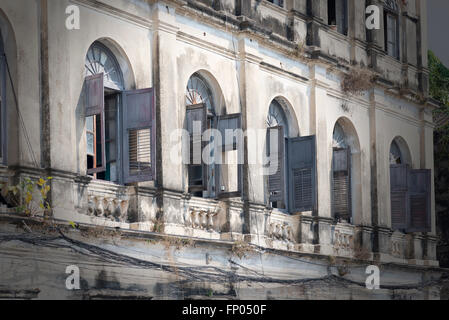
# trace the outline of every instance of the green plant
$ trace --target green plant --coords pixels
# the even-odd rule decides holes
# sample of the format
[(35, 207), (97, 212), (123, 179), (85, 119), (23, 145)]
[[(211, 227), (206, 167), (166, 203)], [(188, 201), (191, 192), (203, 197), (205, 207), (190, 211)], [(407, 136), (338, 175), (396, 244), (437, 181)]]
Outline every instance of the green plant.
[(54, 178), (50, 177), (40, 178), (37, 180), (33, 180), (30, 178), (22, 178), (17, 185), (11, 185), (7, 183), (1, 183), (1, 190), (2, 196), (6, 199), (7, 203), (15, 209), (17, 213), (24, 213), (30, 216), (35, 216), (41, 214), (49, 214), (51, 211), (51, 206), (48, 200), (48, 195), (51, 189), (50, 181)]

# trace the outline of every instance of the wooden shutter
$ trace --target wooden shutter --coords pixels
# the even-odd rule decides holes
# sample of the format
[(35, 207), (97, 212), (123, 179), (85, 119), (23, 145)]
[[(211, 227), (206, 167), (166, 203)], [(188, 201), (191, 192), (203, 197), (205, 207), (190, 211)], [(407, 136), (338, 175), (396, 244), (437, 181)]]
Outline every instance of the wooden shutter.
[(153, 88), (131, 91), (127, 91), (123, 93), (123, 151), (124, 183), (132, 183), (146, 181), (151, 181), (155, 179), (156, 132), (154, 93)]
[(0, 33), (0, 144), (1, 142), (0, 151), (0, 160), (2, 164), (7, 164), (7, 123), (6, 93), (6, 57), (3, 48), (3, 41)]
[[(206, 107), (202, 104), (196, 105), (188, 106), (186, 112), (186, 128), (189, 133), (189, 159), (188, 164), (189, 186), (189, 192), (199, 192), (207, 189), (207, 171), (202, 160), (202, 154), (205, 144), (202, 140), (202, 135), (207, 127), (207, 113)], [(199, 122), (201, 126), (199, 132), (194, 132), (194, 123)]]
[(306, 137), (292, 138), (288, 139), (288, 174), (289, 196), (289, 211), (292, 213), (308, 211), (313, 211), (316, 207), (316, 139), (314, 135)]
[(94, 159), (95, 167), (88, 170), (88, 174), (93, 174), (105, 171), (106, 169), (105, 135), (104, 101), (104, 96), (103, 73), (95, 75), (89, 76), (85, 78), (84, 86), (85, 98), (85, 117), (95, 117), (95, 127), (96, 137), (100, 143), (93, 141), (96, 146), (96, 150)]
[(409, 203), (409, 225), (407, 229), (408, 232), (431, 232), (431, 170), (409, 170), (408, 179)]
[(274, 127), (268, 129), (267, 134), (267, 148), (270, 167), (276, 166), (277, 170), (274, 174), (268, 176), (268, 180), (269, 202), (285, 201), (285, 177), (284, 156), (285, 152), (284, 147), (284, 134), (283, 127)]
[(408, 185), (407, 179), (409, 170), (407, 165), (390, 165), (390, 186), (391, 208), (391, 221), (393, 230), (402, 230), (407, 228)]
[(349, 219), (351, 215), (350, 190), (351, 192), (350, 177), (350, 149), (334, 149), (333, 154), (333, 198), (332, 196), (333, 204), (333, 212), (335, 217), (340, 217), (345, 219)]
[[(237, 151), (238, 155), (237, 156), (238, 159), (237, 164), (227, 164), (229, 163), (216, 164), (215, 169), (216, 175), (216, 188), (218, 191), (218, 198), (223, 199), (242, 196), (243, 156), (243, 134), (240, 130), (235, 136), (234, 133), (235, 130), (241, 129), (241, 115), (239, 112), (238, 114), (234, 114), (219, 116), (216, 117), (217, 125), (217, 130), (220, 132), (222, 140), (218, 144), (218, 150), (215, 152), (226, 152)], [(227, 185), (223, 180), (223, 171), (228, 169), (228, 175), (230, 172), (232, 167), (237, 169), (237, 178), (238, 180), (236, 184), (237, 188), (234, 190), (222, 190), (221, 187)]]
[(347, 4), (347, 0), (336, 0), (335, 5), (336, 7), (335, 12), (336, 10), (336, 15), (337, 31), (342, 34), (347, 35), (348, 25), (348, 19), (347, 14), (348, 16), (347, 8), (348, 8)]
[[(217, 116), (217, 129), (220, 133), (222, 137), (222, 142), (219, 142), (219, 146), (222, 146), (224, 149), (224, 151), (230, 151), (237, 150), (238, 142), (243, 143), (243, 141), (238, 141), (238, 136), (234, 136), (232, 140), (230, 138), (233, 134), (234, 130), (241, 129), (241, 114), (239, 113), (237, 114), (233, 114), (221, 116)], [(226, 136), (227, 132), (229, 136), (227, 140)]]

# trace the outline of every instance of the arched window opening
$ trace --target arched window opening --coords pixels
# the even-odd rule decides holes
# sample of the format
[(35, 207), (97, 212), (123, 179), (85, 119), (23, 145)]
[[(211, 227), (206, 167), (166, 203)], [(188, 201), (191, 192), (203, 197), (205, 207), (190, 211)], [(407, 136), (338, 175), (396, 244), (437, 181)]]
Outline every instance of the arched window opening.
[(333, 134), (333, 146), (332, 169), (333, 176), (332, 193), (332, 206), (335, 219), (346, 222), (352, 222), (351, 193), (352, 186), (351, 185), (351, 171), (352, 166), (351, 155), (351, 150), (348, 144), (348, 138), (341, 125), (338, 122), (335, 126)]
[(199, 73), (195, 73), (189, 79), (186, 89), (186, 128), (189, 134), (189, 141), (187, 149), (189, 150), (189, 159), (183, 160), (187, 164), (188, 172), (189, 193), (197, 197), (214, 198), (228, 198), (241, 196), (241, 190), (243, 143), (243, 135), (241, 131), (241, 113), (227, 115), (221, 114), (220, 108), (215, 105), (213, 91), (207, 80)]
[(396, 0), (385, 0), (384, 9), (384, 22), (385, 50), (387, 54), (399, 60), (400, 49), (399, 48), (399, 9)]
[(428, 232), (431, 228), (431, 209), (430, 205), (431, 197), (431, 170), (416, 170), (412, 169), (409, 150), (404, 140), (398, 137), (391, 142), (390, 151), (390, 184), (391, 224), (393, 230), (400, 230), (404, 232)]
[(269, 171), (267, 175), (267, 180), (268, 202), (271, 207), (293, 214), (301, 212), (314, 211), (316, 202), (316, 169), (315, 136), (303, 137), (289, 137), (289, 123), (287, 115), (281, 101), (274, 99), (270, 105), (267, 118), (267, 132), (266, 155), (268, 159), (268, 165)]
[(6, 95), (6, 84), (7, 78), (6, 73), (7, 75), (6, 64), (6, 58), (3, 40), (2, 34), (2, 30), (0, 28), (0, 144), (1, 142), (0, 151), (0, 163), (6, 164), (7, 159), (7, 144), (6, 121), (7, 114)]
[(340, 33), (348, 36), (348, 0), (328, 0), (328, 25)]
[(89, 49), (85, 59), (85, 81), (84, 85), (86, 146), (87, 166), (87, 172), (95, 178), (118, 183), (130, 183), (144, 181), (154, 180), (155, 148), (154, 144), (155, 138), (155, 122), (153, 89), (146, 89), (131, 91), (126, 91), (120, 67), (114, 55), (106, 46), (99, 42), (95, 42)]

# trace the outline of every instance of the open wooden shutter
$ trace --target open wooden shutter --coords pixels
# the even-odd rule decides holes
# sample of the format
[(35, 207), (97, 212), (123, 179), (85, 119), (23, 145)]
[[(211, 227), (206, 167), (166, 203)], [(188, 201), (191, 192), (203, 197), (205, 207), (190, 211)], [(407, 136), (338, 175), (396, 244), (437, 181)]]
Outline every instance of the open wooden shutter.
[(347, 0), (336, 0), (335, 3), (336, 7), (335, 12), (336, 10), (336, 15), (337, 31), (342, 34), (347, 35), (348, 27), (348, 9)]
[(154, 90), (151, 88), (139, 90), (123, 92), (123, 151), (124, 183), (132, 183), (146, 181), (151, 181), (155, 179), (156, 131), (156, 125), (154, 95)]
[(288, 167), (289, 193), (289, 211), (292, 213), (308, 211), (313, 211), (316, 207), (316, 139), (314, 135), (306, 137), (292, 138), (288, 139)]
[(334, 149), (333, 154), (333, 198), (332, 196), (333, 204), (333, 210), (334, 216), (349, 220), (351, 215), (350, 196), (351, 185), (350, 184), (350, 149)]
[(267, 147), (269, 162), (270, 167), (276, 167), (277, 169), (275, 173), (268, 176), (268, 180), (269, 202), (285, 201), (285, 179), (284, 156), (285, 152), (284, 147), (284, 134), (283, 127), (274, 127), (268, 129), (267, 136)]
[(393, 230), (405, 230), (407, 227), (407, 217), (408, 195), (408, 172), (409, 170), (407, 165), (390, 165), (390, 184), (391, 206), (391, 221)]
[[(243, 158), (243, 135), (241, 131), (234, 133), (235, 130), (241, 129), (241, 114), (233, 114), (221, 116), (217, 116), (217, 130), (220, 132), (222, 140), (218, 144), (218, 150), (215, 152), (230, 152), (237, 151), (237, 163), (233, 164), (227, 163), (216, 164), (216, 184), (218, 192), (218, 198), (222, 199), (227, 198), (238, 197), (242, 195), (242, 174), (243, 166), (242, 168)], [(230, 187), (226, 188), (227, 183), (228, 181), (223, 181), (223, 173), (225, 169), (229, 176), (233, 168), (237, 171), (237, 177), (238, 181), (235, 183), (236, 188), (232, 189)]]
[[(189, 179), (189, 192), (199, 192), (207, 189), (207, 171), (202, 160), (202, 154), (205, 143), (202, 140), (202, 136), (207, 127), (207, 118), (206, 107), (202, 104), (196, 105), (188, 106), (186, 112), (186, 128), (189, 133), (189, 151), (188, 171)], [(198, 131), (194, 131), (194, 123), (201, 125)]]
[(431, 170), (409, 170), (408, 179), (409, 203), (409, 225), (407, 229), (408, 232), (431, 232)]
[(85, 78), (84, 86), (85, 98), (85, 117), (95, 117), (95, 131), (98, 138), (93, 141), (95, 145), (95, 167), (88, 170), (88, 174), (92, 174), (102, 172), (106, 170), (105, 134), (104, 104), (104, 96), (103, 73), (95, 75), (89, 76)]

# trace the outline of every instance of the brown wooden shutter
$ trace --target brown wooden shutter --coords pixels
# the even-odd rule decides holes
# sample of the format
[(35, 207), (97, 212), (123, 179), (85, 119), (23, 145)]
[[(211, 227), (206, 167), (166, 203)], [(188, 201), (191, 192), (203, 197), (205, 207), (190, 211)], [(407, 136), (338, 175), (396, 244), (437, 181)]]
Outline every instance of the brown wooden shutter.
[(409, 169), (407, 165), (390, 165), (390, 186), (391, 208), (391, 221), (393, 230), (405, 230), (407, 227), (407, 217), (408, 195), (408, 181), (407, 183), (408, 173)]
[(94, 168), (88, 169), (88, 174), (93, 174), (105, 171), (106, 169), (105, 133), (104, 96), (103, 73), (95, 75), (89, 76), (85, 78), (84, 86), (85, 98), (85, 117), (90, 117), (95, 116), (95, 126), (96, 136), (100, 135), (97, 141), (93, 141), (96, 145), (96, 167)]
[[(222, 190), (220, 187), (226, 185), (224, 184), (222, 174), (226, 167), (230, 171), (231, 165), (226, 163), (216, 164), (216, 184), (218, 192), (218, 198), (223, 199), (242, 196), (243, 157), (243, 135), (241, 131), (234, 136), (233, 132), (238, 129), (241, 129), (241, 113), (227, 115), (217, 116), (217, 129), (221, 135), (222, 141), (218, 143), (218, 150), (215, 152), (221, 152), (238, 151), (238, 164), (236, 164), (238, 172), (237, 190)], [(227, 133), (230, 137), (226, 137)]]
[(274, 127), (268, 129), (267, 136), (267, 145), (268, 157), (270, 162), (270, 166), (277, 166), (277, 171), (272, 175), (268, 175), (268, 180), (269, 202), (285, 201), (285, 179), (284, 156), (285, 152), (284, 147), (284, 134), (283, 127)]
[(339, 217), (344, 219), (349, 220), (351, 216), (351, 203), (350, 194), (351, 190), (350, 179), (350, 149), (334, 149), (333, 154), (333, 198), (332, 196), (333, 204), (333, 212), (335, 217)]
[(409, 225), (407, 229), (408, 232), (431, 232), (431, 170), (409, 170), (408, 181), (409, 203)]
[[(206, 107), (202, 104), (196, 105), (188, 106), (186, 112), (186, 128), (189, 133), (189, 159), (188, 164), (189, 186), (189, 192), (199, 192), (207, 189), (207, 171), (202, 159), (202, 154), (205, 144), (202, 140), (202, 136), (207, 127), (207, 113)], [(194, 123), (196, 122), (202, 125), (199, 132), (194, 132)]]
[(288, 170), (289, 192), (289, 211), (292, 213), (308, 211), (313, 211), (316, 207), (316, 150), (316, 140), (315, 136), (307, 136), (309, 137), (288, 138)]
[(155, 179), (156, 135), (156, 119), (155, 114), (154, 91), (152, 88), (132, 91), (127, 91), (123, 93), (123, 153), (124, 183), (131, 183), (147, 181), (151, 181)]

